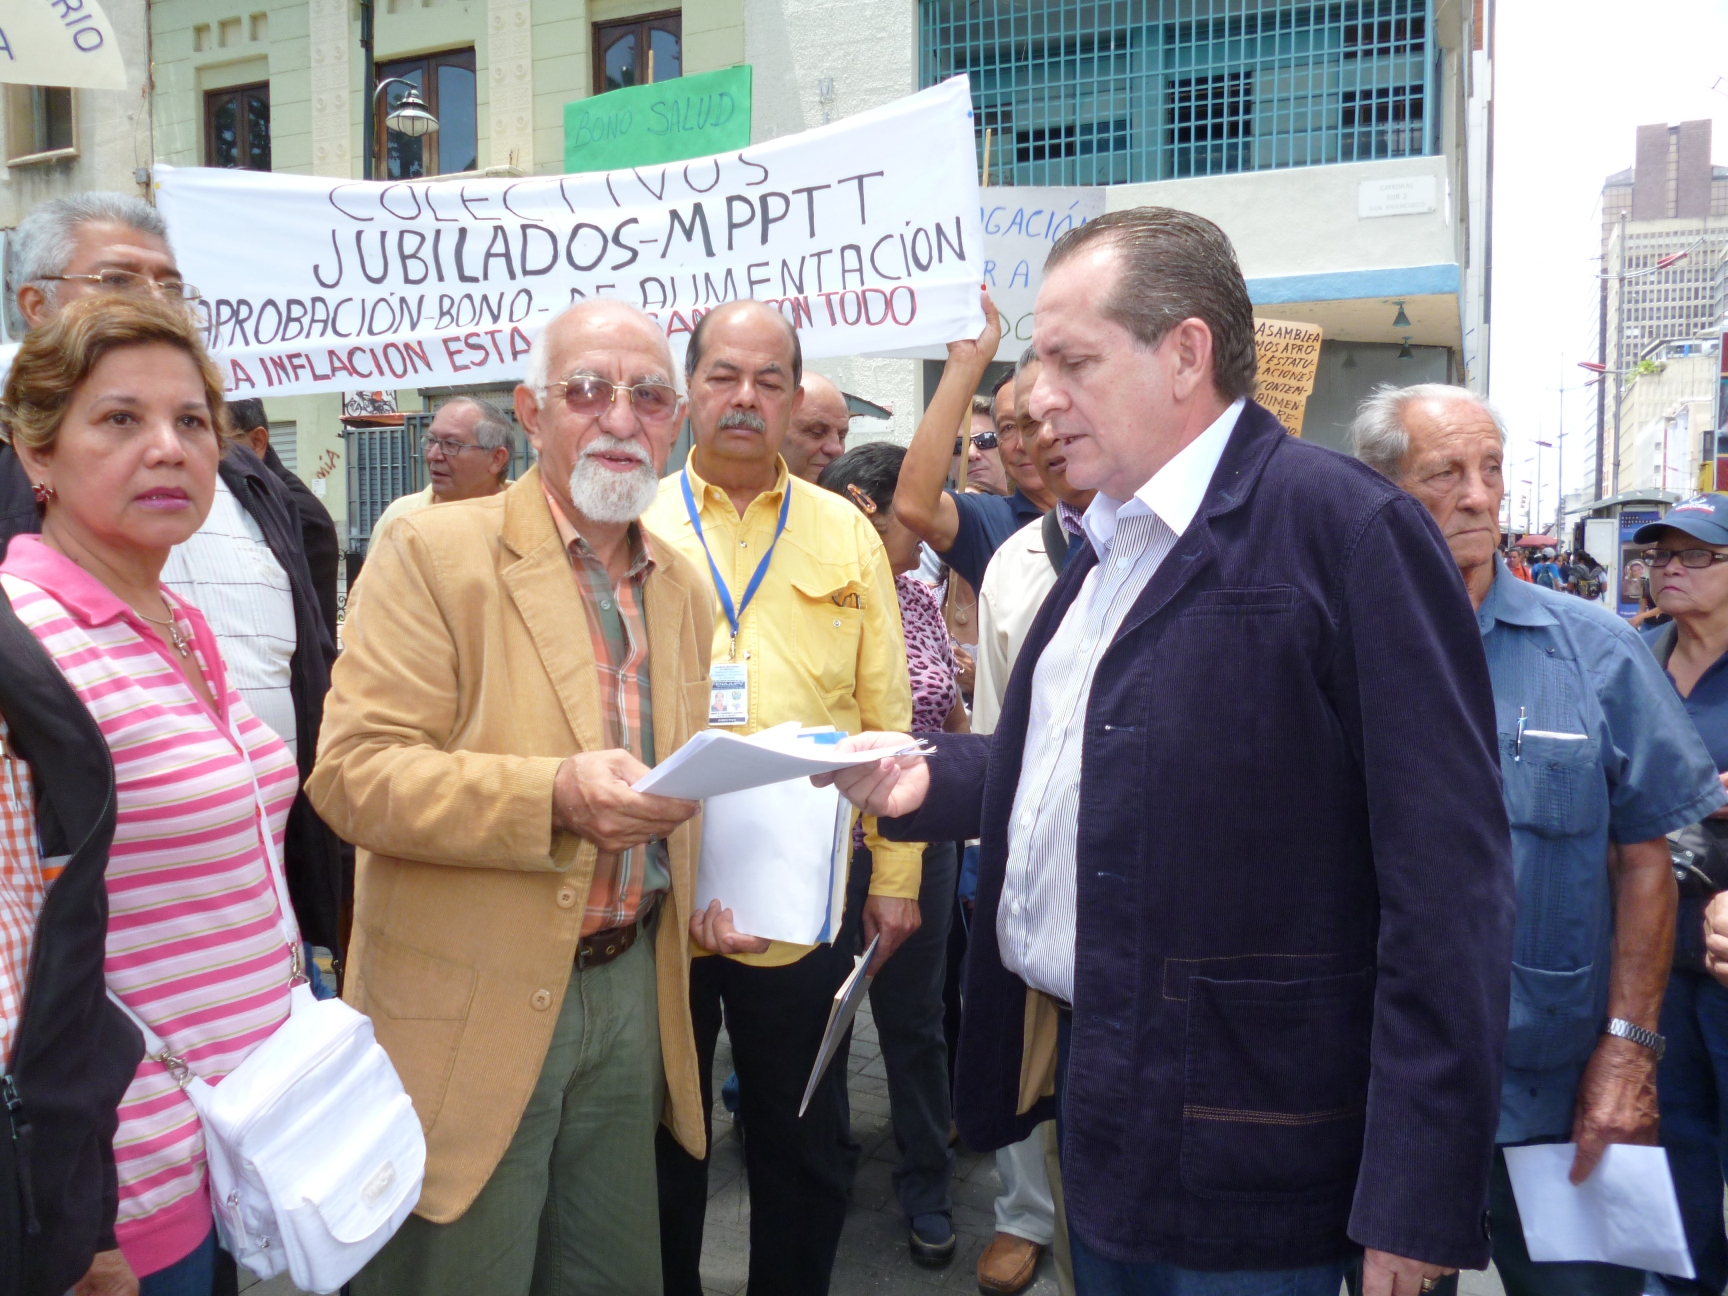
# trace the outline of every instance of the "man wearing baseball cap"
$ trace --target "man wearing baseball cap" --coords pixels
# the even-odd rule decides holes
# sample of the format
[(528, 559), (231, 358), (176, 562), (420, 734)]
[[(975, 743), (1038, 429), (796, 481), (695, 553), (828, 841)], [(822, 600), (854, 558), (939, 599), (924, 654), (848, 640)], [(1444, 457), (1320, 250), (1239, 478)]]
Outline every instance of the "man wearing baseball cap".
[[(1728, 888), (1728, 811), (1718, 811), (1679, 836), (1691, 859), (1680, 884), (1673, 969), (1662, 1005), (1660, 1031), (1671, 1043), (1657, 1073), (1661, 1140), (1667, 1150), (1696, 1275), (1695, 1283), (1666, 1277), (1665, 1292), (1720, 1292), (1728, 1279), (1728, 1239), (1723, 1226), (1723, 1150), (1725, 1133), (1719, 1095), (1728, 1091), (1728, 989), (1718, 982), (1728, 982), (1728, 904), (1719, 893)], [(1633, 542), (1648, 546), (1642, 554), (1655, 604), (1672, 620), (1643, 634), (1675, 689), (1719, 771), (1728, 768), (1728, 494), (1703, 494), (1675, 506), (1664, 519), (1638, 529)]]

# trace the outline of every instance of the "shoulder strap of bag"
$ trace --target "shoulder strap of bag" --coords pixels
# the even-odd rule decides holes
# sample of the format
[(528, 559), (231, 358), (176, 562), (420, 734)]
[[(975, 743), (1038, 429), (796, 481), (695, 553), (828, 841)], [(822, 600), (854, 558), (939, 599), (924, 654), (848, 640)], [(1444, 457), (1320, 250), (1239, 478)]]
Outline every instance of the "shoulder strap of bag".
[(1044, 514), (1041, 530), (1043, 543), (1047, 558), (1055, 572), (1060, 576), (1065, 564), (1068, 549), (1068, 537), (1062, 525), (1057, 508), (1053, 507)]
[[(267, 871), (271, 877), (277, 901), (279, 927), (290, 952), (292, 963), (291, 986), (306, 979), (303, 948), (295, 922), (284, 870), (270, 825), (269, 815), (247, 750), (230, 718), (227, 732), (245, 762), (265, 853)], [(107, 984), (107, 995), (138, 1028), (143, 1036), (148, 1055), (166, 1067), (183, 1089), (193, 1081), (202, 1083), (189, 1067), (116, 993), (112, 984)]]

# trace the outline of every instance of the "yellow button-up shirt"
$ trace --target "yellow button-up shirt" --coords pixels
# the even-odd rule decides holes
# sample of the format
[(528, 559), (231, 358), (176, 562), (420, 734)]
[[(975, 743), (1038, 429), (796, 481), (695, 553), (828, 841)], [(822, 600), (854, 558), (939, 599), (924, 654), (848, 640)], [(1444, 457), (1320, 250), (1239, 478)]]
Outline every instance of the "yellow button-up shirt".
[[(729, 728), (741, 736), (793, 720), (807, 727), (828, 724), (853, 734), (865, 730), (905, 731), (911, 724), (911, 691), (898, 604), (888, 559), (879, 536), (862, 513), (841, 497), (790, 476), (782, 460), (775, 486), (752, 501), (741, 519), (726, 492), (703, 481), (692, 465), (686, 467), (704, 531), (700, 538), (691, 524), (678, 473), (666, 478), (641, 524), (656, 537), (679, 550), (701, 573), (711, 573), (703, 538), (736, 603), (773, 540), (785, 490), (792, 490), (791, 506), (768, 571), (742, 617), (734, 659), (730, 626), (716, 596), (713, 661), (743, 663), (748, 677), (748, 724)], [(872, 816), (864, 817), (865, 840), (874, 855), (870, 894), (916, 900), (921, 880), (921, 846), (883, 841)], [(741, 961), (764, 966), (786, 965), (804, 956), (811, 947), (776, 942), (765, 954), (740, 956)]]

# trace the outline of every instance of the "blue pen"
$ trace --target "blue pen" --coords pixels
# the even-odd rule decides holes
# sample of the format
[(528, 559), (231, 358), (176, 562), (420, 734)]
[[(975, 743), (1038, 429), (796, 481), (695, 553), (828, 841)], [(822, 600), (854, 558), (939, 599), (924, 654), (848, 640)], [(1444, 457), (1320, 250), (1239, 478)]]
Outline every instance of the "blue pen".
[(1516, 726), (1514, 748), (1514, 762), (1521, 762), (1521, 746), (1527, 723), (1526, 708), (1520, 707), (1518, 720)]

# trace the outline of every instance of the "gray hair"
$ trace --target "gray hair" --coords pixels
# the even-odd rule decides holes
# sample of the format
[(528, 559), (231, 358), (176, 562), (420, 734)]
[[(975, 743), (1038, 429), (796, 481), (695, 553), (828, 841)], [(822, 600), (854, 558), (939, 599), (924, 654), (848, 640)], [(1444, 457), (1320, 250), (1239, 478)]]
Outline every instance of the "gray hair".
[(474, 428), (476, 439), (480, 446), (488, 451), (511, 446), (512, 421), (495, 404), (482, 398), (471, 396), (458, 396), (449, 401), (447, 405), (464, 404), (474, 407), (479, 415)]
[(1410, 405), (1424, 401), (1459, 401), (1473, 405), (1489, 417), (1499, 433), (1503, 446), (1506, 439), (1505, 424), (1497, 409), (1484, 398), (1466, 388), (1442, 383), (1423, 383), (1404, 387), (1387, 384), (1378, 385), (1361, 403), (1351, 426), (1352, 443), (1357, 458), (1392, 481), (1402, 480), (1404, 461), (1409, 451), (1409, 435), (1404, 423), (1405, 412)]
[(78, 229), (89, 223), (115, 223), (168, 242), (167, 226), (158, 211), (138, 197), (115, 192), (89, 191), (49, 200), (36, 207), (17, 227), (9, 240), (12, 256), (11, 294), (26, 283), (39, 283), (50, 302), (54, 297), (53, 277), (63, 274), (71, 259)]
[(1029, 345), (1021, 354), (1015, 364), (1014, 374), (1017, 379), (1032, 365), (1038, 362), (1038, 358), (1035, 345)]
[[(620, 307), (634, 314), (650, 325), (656, 333), (664, 336), (661, 326), (654, 318), (633, 304), (616, 298), (592, 298), (569, 305), (544, 326), (533, 341), (526, 362), (523, 384), (529, 388), (538, 404), (544, 403), (551, 381), (550, 373), (549, 338), (554, 326), (567, 316), (600, 302)], [(672, 363), (669, 345), (667, 351), (667, 380), (682, 397), (684, 393), (683, 377), (676, 364)]]

